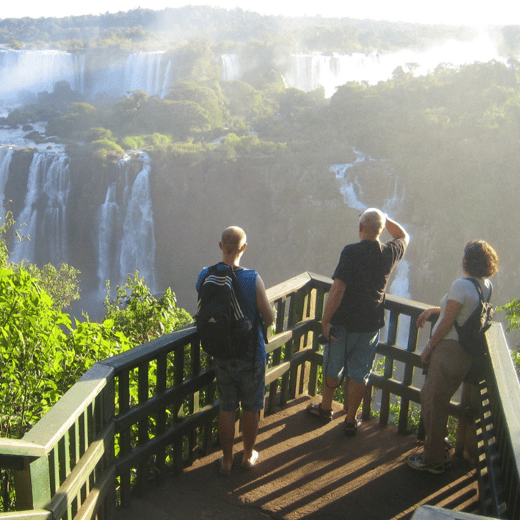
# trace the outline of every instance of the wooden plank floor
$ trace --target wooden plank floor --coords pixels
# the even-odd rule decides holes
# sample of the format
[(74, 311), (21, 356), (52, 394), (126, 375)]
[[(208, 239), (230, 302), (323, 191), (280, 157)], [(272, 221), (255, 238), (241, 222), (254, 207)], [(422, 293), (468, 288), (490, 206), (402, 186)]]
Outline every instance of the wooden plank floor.
[(260, 455), (259, 462), (250, 472), (238, 468), (242, 446), (238, 437), (236, 447), (236, 463), (230, 478), (217, 475), (219, 451), (198, 461), (181, 475), (168, 478), (162, 487), (154, 487), (143, 497), (133, 499), (130, 508), (118, 509), (114, 520), (194, 520), (255, 519), (386, 520), (409, 519), (418, 506), (426, 504), (478, 514), (478, 495), (475, 471), (467, 461), (459, 461), (441, 476), (411, 470), (404, 461), (409, 454), (421, 448), (413, 434), (402, 436), (393, 426), (381, 427), (376, 419), (363, 423), (356, 437), (346, 437), (342, 430), (344, 415), (340, 404), (335, 403), (335, 420), (325, 426), (305, 413), (306, 405), (316, 399), (301, 398), (261, 422), (257, 445)]

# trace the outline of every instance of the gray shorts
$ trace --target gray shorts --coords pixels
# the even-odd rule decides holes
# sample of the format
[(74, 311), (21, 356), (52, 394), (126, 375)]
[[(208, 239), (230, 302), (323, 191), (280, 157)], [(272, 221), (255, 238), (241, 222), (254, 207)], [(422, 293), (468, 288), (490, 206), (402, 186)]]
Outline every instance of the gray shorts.
[(220, 409), (223, 411), (235, 411), (241, 405), (242, 409), (246, 411), (256, 412), (262, 410), (264, 405), (265, 387), (265, 369), (266, 365), (265, 360), (261, 361), (256, 361), (254, 365), (249, 361), (244, 361), (236, 359), (228, 360), (215, 360), (215, 367), (220, 398)]

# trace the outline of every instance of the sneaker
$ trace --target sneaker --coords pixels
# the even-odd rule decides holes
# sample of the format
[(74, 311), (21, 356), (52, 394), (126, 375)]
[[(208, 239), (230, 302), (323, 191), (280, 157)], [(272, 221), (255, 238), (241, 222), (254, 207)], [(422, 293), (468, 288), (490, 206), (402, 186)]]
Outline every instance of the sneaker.
[(412, 468), (419, 471), (427, 471), (434, 474), (440, 474), (444, 472), (445, 468), (444, 464), (434, 465), (429, 463), (425, 463), (423, 460), (422, 455), (410, 455), (407, 459), (407, 464)]

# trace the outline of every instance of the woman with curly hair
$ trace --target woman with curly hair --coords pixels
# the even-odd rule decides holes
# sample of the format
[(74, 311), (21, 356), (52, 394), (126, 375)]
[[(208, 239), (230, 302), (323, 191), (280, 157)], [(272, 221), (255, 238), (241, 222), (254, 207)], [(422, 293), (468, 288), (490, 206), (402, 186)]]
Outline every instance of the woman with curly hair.
[(443, 473), (446, 466), (452, 462), (444, 440), (447, 434), (447, 426), (450, 400), (467, 375), (473, 359), (460, 345), (454, 322), (462, 326), (479, 304), (479, 293), (470, 278), (476, 279), (482, 289), (483, 297), (487, 300), (491, 293), (492, 287), (489, 278), (498, 271), (499, 260), (496, 251), (486, 242), (479, 239), (466, 243), (462, 264), (464, 277), (454, 281), (448, 293), (441, 301), (440, 307), (434, 307), (426, 310), (417, 318), (417, 326), (421, 329), (432, 314), (439, 314), (439, 318), (433, 330), (432, 335), (421, 355), (421, 360), (428, 370), (421, 393), (421, 405), (426, 435), (423, 453), (419, 455), (410, 455), (407, 460), (408, 465), (414, 469), (434, 473)]

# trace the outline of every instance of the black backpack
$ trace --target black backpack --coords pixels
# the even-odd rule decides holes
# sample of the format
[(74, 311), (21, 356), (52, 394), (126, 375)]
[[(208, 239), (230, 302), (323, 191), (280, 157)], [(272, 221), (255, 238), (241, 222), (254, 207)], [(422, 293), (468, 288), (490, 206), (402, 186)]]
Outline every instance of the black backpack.
[(479, 298), (479, 303), (477, 307), (462, 326), (459, 326), (455, 320), (454, 325), (458, 334), (458, 340), (461, 346), (475, 359), (479, 359), (487, 354), (485, 333), (491, 325), (494, 313), (494, 310), (489, 301), (492, 291), (492, 284), (490, 287), (490, 293), (488, 299), (484, 300), (483, 294), (479, 282), (473, 278), (465, 278), (474, 284), (478, 292)]
[(222, 263), (210, 267), (200, 286), (198, 294), (198, 309), (196, 317), (196, 324), (202, 348), (206, 353), (218, 359), (242, 358), (247, 352), (253, 338), (253, 324), (244, 314), (240, 306), (240, 288), (234, 270), (230, 265), (228, 269), (218, 269), (218, 265), (227, 266)]

